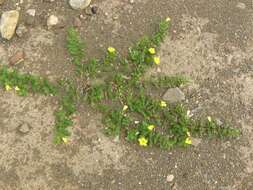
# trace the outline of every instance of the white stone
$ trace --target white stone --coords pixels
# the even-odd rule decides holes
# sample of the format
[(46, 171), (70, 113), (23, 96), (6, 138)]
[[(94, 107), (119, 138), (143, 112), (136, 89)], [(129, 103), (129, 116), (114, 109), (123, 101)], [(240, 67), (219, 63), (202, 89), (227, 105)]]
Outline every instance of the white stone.
[(238, 2), (236, 6), (237, 8), (241, 9), (245, 9), (246, 7), (246, 5), (244, 3), (240, 2)]
[(58, 24), (59, 22), (58, 16), (57, 18), (55, 15), (50, 15), (47, 20), (47, 24), (48, 28), (50, 28)]
[(16, 29), (19, 18), (19, 12), (15, 10), (11, 10), (13, 11), (7, 11), (2, 14), (0, 24), (0, 30), (2, 38), (6, 38), (4, 39), (10, 40), (14, 34)]
[(167, 176), (167, 180), (168, 182), (172, 182), (174, 179), (174, 175), (171, 174)]
[(92, 0), (69, 0), (69, 2), (70, 6), (74, 9), (84, 9), (90, 5), (91, 1)]
[(26, 12), (27, 14), (34, 17), (36, 14), (36, 10), (34, 9), (28, 9)]

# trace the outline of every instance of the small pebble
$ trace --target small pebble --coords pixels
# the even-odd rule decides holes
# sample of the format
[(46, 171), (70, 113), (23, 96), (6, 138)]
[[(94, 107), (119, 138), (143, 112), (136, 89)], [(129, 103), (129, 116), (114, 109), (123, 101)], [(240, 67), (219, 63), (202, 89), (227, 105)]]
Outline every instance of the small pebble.
[(55, 15), (50, 15), (47, 20), (47, 25), (49, 29), (53, 27), (54, 26), (56, 26), (59, 22), (58, 16), (57, 18)]
[(174, 103), (179, 102), (185, 100), (185, 94), (178, 88), (170, 88), (170, 90), (169, 88), (163, 96), (163, 100), (167, 101), (171, 103)]
[(91, 7), (91, 11), (93, 14), (97, 14), (98, 8), (97, 6), (93, 6)]
[(167, 176), (167, 182), (172, 182), (174, 179), (174, 175), (171, 174)]
[(36, 14), (36, 10), (34, 9), (28, 9), (26, 12), (27, 14), (34, 17)]
[(21, 24), (17, 27), (16, 31), (16, 35), (19, 37), (21, 37), (25, 35), (28, 31), (28, 30), (25, 25)]
[(114, 15), (113, 18), (113, 20), (118, 20), (119, 16), (118, 15)]
[(92, 0), (69, 0), (69, 5), (74, 9), (84, 9), (90, 5), (91, 1)]
[(18, 126), (18, 131), (23, 134), (27, 134), (30, 130), (30, 126), (28, 124), (24, 123)]
[(245, 9), (246, 7), (246, 5), (244, 3), (240, 2), (238, 2), (236, 6), (237, 8), (241, 9)]
[(24, 61), (25, 55), (24, 51), (17, 51), (9, 60), (9, 64), (11, 65), (15, 65), (19, 64)]

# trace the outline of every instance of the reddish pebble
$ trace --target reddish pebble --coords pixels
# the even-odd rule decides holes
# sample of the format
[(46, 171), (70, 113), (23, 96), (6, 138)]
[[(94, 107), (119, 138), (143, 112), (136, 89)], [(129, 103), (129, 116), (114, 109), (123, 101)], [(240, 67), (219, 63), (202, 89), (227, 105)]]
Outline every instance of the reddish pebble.
[(10, 56), (9, 63), (11, 65), (16, 65), (24, 61), (25, 55), (24, 51), (17, 51), (11, 58)]

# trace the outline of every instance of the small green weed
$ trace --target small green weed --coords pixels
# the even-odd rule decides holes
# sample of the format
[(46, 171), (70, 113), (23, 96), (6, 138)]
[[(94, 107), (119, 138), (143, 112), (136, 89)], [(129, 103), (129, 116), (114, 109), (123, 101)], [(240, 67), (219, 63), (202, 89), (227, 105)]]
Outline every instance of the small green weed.
[(188, 83), (189, 80), (186, 77), (182, 76), (177, 75), (179, 76), (158, 76), (160, 77), (151, 76), (149, 80), (144, 81), (144, 85), (147, 87), (164, 88), (166, 89), (171, 88), (180, 87), (180, 86), (185, 84)]
[(104, 90), (103, 85), (96, 85), (98, 86), (94, 86), (88, 89), (86, 93), (87, 93), (87, 97), (88, 103), (92, 104), (93, 105), (99, 103), (103, 100), (104, 96)]
[[(45, 79), (25, 74), (20, 74), (15, 71), (4, 68), (0, 68), (0, 84), (7, 90), (14, 88), (21, 95), (25, 95), (29, 92), (38, 93), (47, 95), (52, 94), (58, 97), (60, 104), (59, 110), (55, 114), (55, 143), (67, 142), (70, 135), (69, 127), (73, 125), (72, 116), (77, 111), (77, 107), (84, 99), (94, 108), (102, 113), (106, 134), (119, 137), (123, 136), (129, 141), (137, 143), (141, 146), (156, 146), (167, 149), (177, 146), (185, 147), (192, 143), (192, 137), (196, 136), (203, 137), (216, 137), (220, 138), (235, 137), (240, 135), (240, 131), (228, 126), (220, 126), (209, 117), (203, 120), (190, 118), (184, 106), (180, 104), (172, 105), (168, 102), (163, 101), (159, 98), (155, 98), (146, 94), (147, 89), (158, 92), (168, 88), (179, 87), (190, 80), (182, 76), (164, 76), (156, 77), (152, 76), (150, 79), (144, 80), (143, 75), (149, 67), (155, 66), (160, 64), (160, 58), (156, 53), (160, 45), (163, 41), (170, 26), (170, 19), (168, 18), (160, 23), (157, 31), (150, 37), (146, 36), (130, 48), (127, 58), (121, 57), (115, 48), (109, 47), (104, 57), (100, 60), (96, 59), (92, 59), (86, 63), (82, 63), (85, 56), (84, 49), (84, 45), (77, 31), (72, 28), (68, 29), (67, 44), (67, 48), (77, 71), (79, 73), (77, 82), (71, 82), (68, 80), (62, 80), (57, 86), (50, 83)], [(94, 83), (95, 79), (100, 79), (101, 83)], [(81, 76), (81, 86), (78, 82)]]
[(83, 70), (84, 65), (81, 63), (83, 58), (84, 58), (85, 54), (84, 53), (84, 47), (85, 47), (84, 43), (81, 39), (80, 35), (78, 33), (74, 28), (70, 28), (68, 31), (67, 40), (67, 48), (70, 55), (71, 55), (73, 64), (76, 66), (76, 70), (79, 74), (83, 73), (84, 68)]
[(67, 141), (67, 137), (70, 136), (70, 132), (69, 132), (68, 128), (73, 125), (72, 116), (76, 111), (77, 103), (79, 101), (78, 98), (77, 90), (74, 84), (71, 82), (67, 80), (61, 80), (59, 83), (59, 91), (61, 91), (62, 96), (59, 96), (60, 107), (58, 111), (55, 112), (55, 127), (54, 142), (57, 144), (61, 143), (62, 141), (66, 142)]
[(218, 137), (220, 138), (235, 137), (239, 136), (241, 133), (242, 132), (238, 129), (235, 129), (230, 127), (226, 124), (221, 125), (217, 124), (217, 122), (209, 117), (207, 118), (209, 119), (202, 121), (200, 120), (196, 121), (192, 121), (193, 123), (191, 129), (190, 129), (193, 136), (207, 137), (210, 138)]
[(91, 59), (88, 63), (84, 65), (84, 69), (86, 74), (87, 74), (87, 77), (95, 77), (96, 73), (97, 75), (98, 70), (97, 70), (99, 66), (98, 64), (99, 64), (97, 60), (95, 59)]
[(125, 115), (122, 110), (110, 110), (108, 114), (104, 117), (104, 123), (106, 126), (105, 130), (107, 134), (115, 136), (119, 136), (121, 131), (128, 126), (131, 122), (130, 118)]
[[(213, 123), (202, 123), (198, 120), (194, 120), (187, 115), (187, 112), (183, 105), (170, 105), (169, 103), (155, 99), (145, 94), (146, 88), (156, 88), (156, 90), (161, 90), (180, 86), (187, 83), (189, 80), (182, 76), (170, 76), (151, 77), (151, 79), (142, 81), (141, 79), (147, 68), (160, 64), (160, 59), (156, 54), (156, 50), (164, 39), (170, 24), (169, 20), (165, 20), (160, 23), (158, 31), (151, 37), (144, 37), (131, 48), (129, 48), (129, 54), (127, 59), (121, 58), (114, 48), (110, 48), (107, 55), (100, 65), (107, 65), (109, 69), (106, 71), (113, 77), (106, 77), (106, 85), (94, 86), (87, 90), (88, 103), (104, 109), (99, 109), (104, 115), (104, 121), (106, 132), (108, 135), (118, 136), (125, 134), (127, 140), (138, 143), (142, 146), (158, 146), (162, 148), (171, 148), (175, 146), (186, 146), (191, 144), (191, 136), (205, 136), (226, 137), (239, 135), (238, 130), (227, 127), (219, 127)], [(116, 61), (123, 64), (113, 65)], [(94, 68), (94, 71), (101, 67)]]
[(29, 93), (37, 93), (45, 95), (56, 95), (57, 93), (57, 89), (56, 85), (49, 83), (49, 81), (41, 77), (35, 76), (28, 74), (21, 74), (16, 71), (18, 70), (8, 68), (6, 67), (1, 67), (0, 70), (0, 85), (8, 91), (12, 89), (14, 89), (18, 94), (22, 96), (26, 96)]

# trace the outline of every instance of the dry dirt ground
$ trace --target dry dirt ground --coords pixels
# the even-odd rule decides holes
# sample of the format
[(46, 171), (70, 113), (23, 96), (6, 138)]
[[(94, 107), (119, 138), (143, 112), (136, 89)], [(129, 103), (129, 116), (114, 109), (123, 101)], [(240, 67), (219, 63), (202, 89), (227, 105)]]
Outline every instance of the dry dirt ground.
[[(172, 26), (169, 37), (165, 41), (160, 50), (161, 62), (160, 67), (149, 71), (146, 75), (164, 73), (169, 75), (179, 73), (191, 77), (192, 82), (182, 89), (187, 97), (186, 103), (194, 114), (217, 117), (221, 121), (226, 120), (233, 126), (242, 130), (243, 135), (237, 139), (227, 141), (202, 139), (201, 143), (196, 147), (185, 149), (178, 148), (170, 151), (164, 151), (157, 149), (144, 149), (126, 142), (122, 138), (118, 143), (103, 134), (99, 115), (88, 107), (84, 106), (76, 116), (71, 142), (66, 145), (53, 145), (52, 140), (54, 119), (53, 114), (57, 106), (52, 98), (34, 95), (26, 97), (18, 97), (13, 93), (0, 90), (0, 190), (131, 190), (171, 190), (253, 190), (253, 184), (253, 28), (253, 5), (251, 0), (244, 0), (239, 1), (233, 0), (135, 0), (133, 4), (126, 0), (93, 0), (92, 4), (98, 5), (98, 14), (91, 16), (87, 15), (82, 11), (75, 11), (70, 8), (66, 0), (56, 0), (52, 3), (41, 0), (24, 0), (22, 4), (18, 5), (21, 9), (21, 18), (20, 23), (25, 23), (28, 18), (25, 11), (30, 8), (36, 9), (35, 21), (27, 27), (29, 32), (21, 38), (15, 37), (10, 41), (0, 40), (1, 56), (2, 60), (6, 60), (18, 50), (24, 50), (26, 54), (25, 62), (17, 66), (19, 70), (48, 77), (49, 79), (54, 80), (69, 73), (68, 56), (65, 46), (66, 29), (72, 25), (74, 19), (82, 13), (81, 25), (78, 29), (85, 40), (87, 45), (87, 57), (96, 56), (101, 57), (106, 47), (112, 45), (123, 53), (127, 52), (127, 47), (144, 34), (151, 34), (160, 19), (168, 16), (172, 18)], [(62, 20), (59, 27), (48, 30), (46, 26), (46, 18), (51, 14), (55, 14)], [(7, 10), (16, 9), (18, 0), (7, 0), (0, 8), (0, 13)], [(25, 134), (21, 133), (18, 128), (23, 122), (30, 126), (29, 132)], [(168, 175), (174, 175), (174, 180), (170, 183), (166, 179)]]

